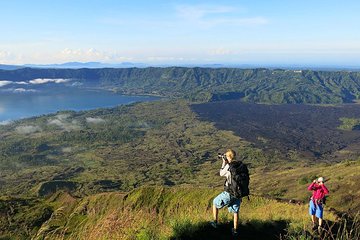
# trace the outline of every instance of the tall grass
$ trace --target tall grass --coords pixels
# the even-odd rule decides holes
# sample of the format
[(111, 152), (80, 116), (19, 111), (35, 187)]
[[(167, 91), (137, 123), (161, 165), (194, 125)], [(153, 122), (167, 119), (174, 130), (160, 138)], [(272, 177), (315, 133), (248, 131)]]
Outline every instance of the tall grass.
[(360, 217), (359, 213), (356, 213), (355, 216), (350, 216), (346, 214), (346, 215), (341, 216), (340, 220), (336, 222), (332, 222), (326, 221), (323, 228), (313, 231), (315, 232), (310, 232), (305, 229), (302, 231), (295, 232), (297, 231), (288, 232), (286, 235), (280, 237), (280, 239), (299, 240), (310, 240), (315, 238), (321, 240), (356, 240), (360, 239)]
[(350, 219), (344, 218), (340, 225), (336, 234), (332, 239), (337, 240), (343, 239), (344, 240), (356, 239), (360, 239), (360, 215), (358, 212), (353, 219)]
[[(212, 200), (222, 189), (174, 187), (170, 188), (162, 187), (142, 187), (127, 194), (111, 193), (99, 194), (88, 197), (80, 201), (69, 216), (65, 224), (47, 232), (47, 236), (52, 236), (52, 239), (84, 239), (88, 240), (123, 239), (133, 240), (140, 239), (180, 239), (185, 236), (189, 239), (207, 226), (212, 217)], [(311, 222), (307, 212), (307, 206), (277, 202), (277, 201), (254, 196), (250, 200), (244, 199), (240, 209), (240, 223), (244, 229), (249, 228), (254, 232), (260, 232), (275, 226), (280, 227), (276, 223), (283, 222), (290, 223), (283, 227), (288, 228), (289, 232), (296, 233), (303, 231), (304, 227)], [(220, 211), (219, 216), (220, 222), (226, 224), (229, 232), (233, 216), (225, 209)], [(329, 213), (325, 216), (331, 221), (335, 221), (335, 216)], [(47, 225), (52, 226), (51, 221)]]

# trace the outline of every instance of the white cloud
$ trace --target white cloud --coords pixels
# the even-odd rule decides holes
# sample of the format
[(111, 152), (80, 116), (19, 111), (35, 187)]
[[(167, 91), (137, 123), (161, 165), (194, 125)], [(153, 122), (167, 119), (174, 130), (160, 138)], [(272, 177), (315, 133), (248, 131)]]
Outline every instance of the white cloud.
[(73, 151), (73, 148), (71, 147), (63, 147), (62, 150), (63, 153), (69, 153)]
[(96, 57), (100, 57), (100, 56), (104, 57), (105, 55), (104, 53), (97, 50), (93, 48), (87, 49), (88, 50), (76, 49), (71, 49), (67, 48), (61, 51), (61, 55), (68, 57), (70, 56), (83, 57), (91, 57), (89, 58)]
[(48, 120), (48, 124), (57, 126), (63, 130), (67, 131), (80, 130), (81, 128), (81, 127), (78, 121), (69, 119), (70, 115), (66, 114), (58, 114), (60, 115), (56, 115), (55, 118), (51, 119)]
[(60, 52), (56, 54), (55, 58), (59, 60), (57, 61), (64, 62), (75, 61), (90, 62), (92, 61), (111, 62), (131, 61), (134, 59), (129, 57), (125, 57), (120, 54), (116, 52), (112, 52), (100, 51), (94, 48), (84, 49), (74, 49), (66, 48)]
[[(42, 51), (38, 51), (34, 52), (28, 51), (31, 47), (26, 47), (24, 51), (19, 50), (16, 46), (10, 46), (10, 48), (14, 48), (13, 52), (5, 51), (0, 51), (0, 63), (7, 64), (50, 64), (55, 63), (74, 62), (90, 62), (94, 61), (105, 62), (113, 62), (134, 61), (134, 57), (124, 56), (116, 51), (104, 51), (98, 50), (94, 48), (64, 48), (63, 50), (59, 51), (45, 49)], [(39, 49), (39, 46), (31, 46), (35, 49)], [(25, 42), (22, 46), (27, 46)]]
[(51, 125), (56, 125), (62, 127), (63, 127), (64, 124), (61, 120), (57, 119), (50, 119), (52, 120), (48, 120), (48, 124)]
[(87, 123), (91, 123), (95, 124), (104, 123), (105, 121), (105, 120), (101, 118), (97, 118), (87, 117), (86, 120)]
[(13, 63), (14, 61), (16, 62), (17, 57), (15, 55), (8, 51), (0, 51), (0, 62), (9, 63)]
[(17, 88), (13, 90), (14, 93), (18, 93), (33, 92), (37, 92), (37, 90), (33, 89), (27, 89), (21, 88)]
[(70, 116), (70, 114), (60, 114), (56, 115), (56, 118), (63, 121), (64, 120), (68, 119)]
[(1, 87), (12, 84), (24, 85), (33, 84), (38, 84), (53, 83), (57, 83), (57, 84), (61, 83), (65, 83), (71, 81), (71, 79), (55, 79), (41, 78), (37, 78), (39, 79), (34, 79), (29, 81), (29, 82), (22, 81), (18, 82), (16, 82), (5, 80), (0, 80), (0, 87)]
[[(49, 83), (55, 83), (57, 84), (70, 82), (72, 80), (70, 79), (55, 79), (41, 78), (37, 78), (39, 79), (34, 79), (29, 81), (29, 82), (24, 81), (16, 82), (5, 80), (0, 80), (0, 87), (4, 87), (4, 86), (12, 84), (23, 85), (28, 85), (30, 84), (37, 85)], [(31, 92), (36, 92), (38, 91), (34, 89), (16, 88), (11, 88), (7, 89), (0, 90), (2, 91), (18, 93)]]
[(14, 83), (12, 81), (2, 80), (0, 80), (0, 87), (1, 87)]
[[(0, 126), (3, 126), (11, 124), (13, 122), (10, 120), (3, 120), (5, 121), (0, 121)], [(0, 111), (0, 113), (1, 113), (1, 112)]]
[(21, 82), (15, 82), (16, 84), (23, 85), (27, 85), (30, 83), (23, 81), (19, 81)]
[(0, 63), (5, 64), (15, 64), (23, 63), (23, 55), (24, 54), (20, 53), (15, 52), (18, 50), (18, 46), (17, 44), (15, 48), (17, 50), (13, 51), (1, 51), (0, 49)]
[(20, 134), (29, 134), (37, 132), (40, 132), (41, 130), (41, 128), (37, 126), (30, 125), (27, 125), (23, 126), (19, 126), (15, 128), (15, 131)]
[(37, 78), (39, 79), (34, 79), (29, 81), (29, 83), (34, 84), (43, 84), (52, 82), (55, 83), (65, 83), (70, 81), (70, 79), (47, 79)]
[(4, 89), (0, 89), (0, 92), (15, 93), (21, 93), (34, 92), (38, 92), (38, 90), (33, 89), (17, 88), (8, 88)]
[(11, 53), (7, 51), (0, 51), (0, 60), (2, 60), (7, 58), (12, 55), (11, 54)]
[(81, 86), (84, 84), (80, 82), (75, 82), (70, 85), (74, 87)]
[(12, 84), (24, 85), (28, 85), (30, 83), (28, 82), (22, 81), (18, 82), (14, 81), (2, 80), (0, 80), (0, 87), (1, 87)]

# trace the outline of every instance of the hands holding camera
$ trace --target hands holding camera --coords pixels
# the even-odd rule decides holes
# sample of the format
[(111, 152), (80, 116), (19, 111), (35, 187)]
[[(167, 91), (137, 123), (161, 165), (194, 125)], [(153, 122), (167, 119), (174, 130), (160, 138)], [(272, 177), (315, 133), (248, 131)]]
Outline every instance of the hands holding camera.
[(224, 154), (218, 153), (218, 158), (223, 160), (223, 161), (227, 163), (228, 161), (226, 155), (227, 154)]
[(313, 183), (317, 183), (319, 185), (323, 185), (323, 182), (322, 181), (318, 181), (318, 179), (313, 180)]

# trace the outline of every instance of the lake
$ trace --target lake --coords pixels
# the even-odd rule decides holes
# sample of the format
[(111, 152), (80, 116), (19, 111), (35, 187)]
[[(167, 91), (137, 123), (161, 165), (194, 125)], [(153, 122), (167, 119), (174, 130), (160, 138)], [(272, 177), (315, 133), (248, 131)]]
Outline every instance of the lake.
[(117, 94), (109, 91), (96, 90), (80, 89), (81, 88), (73, 89), (70, 88), (65, 90), (60, 91), (56, 89), (43, 90), (35, 92), (0, 92), (0, 124), (5, 124), (9, 121), (29, 117), (56, 112), (62, 110), (74, 110), (76, 111), (93, 109), (107, 107), (113, 107), (119, 105), (128, 104), (136, 102), (153, 101), (159, 99), (158, 97), (144, 96), (129, 96)]

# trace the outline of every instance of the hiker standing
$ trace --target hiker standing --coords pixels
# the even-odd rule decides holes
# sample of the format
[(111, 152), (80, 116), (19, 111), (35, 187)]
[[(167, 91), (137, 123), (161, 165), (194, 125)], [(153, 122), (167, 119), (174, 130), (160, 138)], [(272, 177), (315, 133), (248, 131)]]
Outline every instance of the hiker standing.
[(249, 177), (248, 170), (245, 164), (240, 161), (235, 161), (236, 152), (230, 149), (228, 149), (225, 154), (219, 154), (218, 157), (222, 159), (222, 165), (220, 171), (220, 176), (226, 177), (226, 180), (224, 184), (224, 191), (217, 196), (213, 201), (213, 217), (214, 221), (210, 224), (216, 229), (218, 225), (218, 210), (226, 206), (228, 207), (228, 212), (233, 213), (234, 219), (232, 233), (234, 236), (238, 236), (238, 221), (239, 215), (238, 215), (241, 202), (241, 198), (249, 195), (249, 191), (248, 187), (249, 181)]
[(328, 188), (324, 185), (324, 181), (323, 177), (318, 177), (320, 178), (316, 179), (309, 185), (308, 190), (313, 192), (312, 196), (309, 203), (309, 213), (311, 216), (311, 218), (313, 226), (313, 230), (317, 229), (316, 228), (316, 218), (318, 218), (318, 229), (321, 230), (323, 219), (323, 211), (324, 199), (325, 195), (329, 193)]

